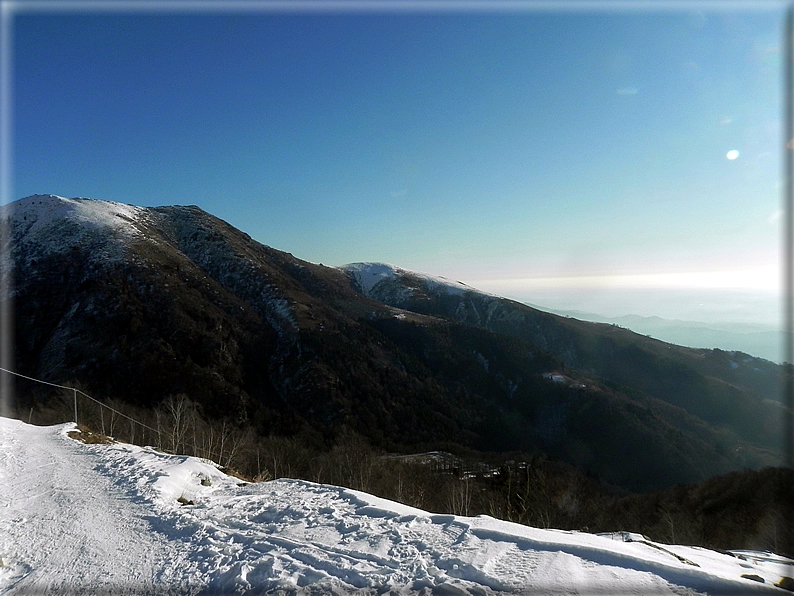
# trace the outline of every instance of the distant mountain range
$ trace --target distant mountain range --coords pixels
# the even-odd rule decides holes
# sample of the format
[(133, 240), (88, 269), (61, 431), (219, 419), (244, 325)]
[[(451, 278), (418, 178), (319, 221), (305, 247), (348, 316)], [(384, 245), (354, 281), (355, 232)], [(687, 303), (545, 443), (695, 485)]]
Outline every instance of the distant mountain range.
[(611, 323), (667, 342), (690, 347), (711, 348), (740, 351), (779, 363), (783, 361), (784, 332), (772, 325), (727, 322), (713, 323), (643, 316), (629, 314), (617, 317), (608, 317), (594, 313), (572, 310), (562, 310), (526, 303), (528, 306), (556, 314), (592, 322)]
[[(783, 464), (784, 425), (792, 415), (780, 392), (790, 369), (744, 353), (686, 348), (652, 339), (614, 325), (585, 322), (552, 314), (454, 282), (376, 263), (360, 263), (338, 268), (312, 264), (256, 242), (247, 235), (195, 206), (144, 208), (103, 201), (36, 194), (8, 206), (14, 268), (15, 358), (18, 372), (53, 382), (79, 382), (92, 396), (120, 398), (138, 406), (153, 406), (169, 395), (185, 393), (201, 404), (204, 415), (250, 426), (259, 433), (296, 434), (317, 442), (349, 428), (366, 436), (375, 446), (392, 451), (463, 447), (487, 451), (543, 453), (571, 463), (615, 485), (643, 491), (699, 480), (732, 470)], [(16, 382), (17, 408), (23, 410), (52, 399), (52, 392), (20, 380)]]

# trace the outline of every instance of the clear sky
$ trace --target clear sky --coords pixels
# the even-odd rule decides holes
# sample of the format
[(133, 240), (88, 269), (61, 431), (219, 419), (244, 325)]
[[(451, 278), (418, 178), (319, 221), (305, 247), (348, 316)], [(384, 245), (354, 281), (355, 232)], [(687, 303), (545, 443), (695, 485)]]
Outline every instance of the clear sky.
[[(312, 10), (261, 11), (56, 12), (19, 10), (13, 17), (13, 199), (39, 193), (99, 198), (141, 205), (196, 204), (269, 245), (313, 262), (336, 265), (357, 261), (379, 261), (459, 280), (489, 291), (537, 303), (559, 302), (558, 307), (588, 309), (587, 297), (622, 295), (604, 304), (628, 313), (672, 315), (663, 305), (648, 313), (649, 300), (630, 298), (652, 289), (657, 300), (702, 290), (712, 296), (776, 294), (781, 256), (782, 23), (785, 6), (758, 9), (746, 3), (731, 9), (693, 3), (691, 9), (653, 10), (639, 1), (633, 10), (566, 10), (562, 1), (559, 10), (428, 11)], [(776, 318), (777, 307), (768, 300), (759, 314)]]

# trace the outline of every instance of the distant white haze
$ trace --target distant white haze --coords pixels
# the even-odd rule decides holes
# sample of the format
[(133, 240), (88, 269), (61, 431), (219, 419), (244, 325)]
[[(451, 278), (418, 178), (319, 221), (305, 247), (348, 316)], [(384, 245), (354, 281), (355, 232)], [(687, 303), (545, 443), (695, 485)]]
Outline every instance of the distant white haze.
[(525, 285), (534, 288), (569, 288), (574, 287), (597, 288), (680, 289), (741, 289), (757, 291), (778, 292), (780, 285), (776, 274), (778, 269), (773, 265), (749, 269), (728, 270), (720, 271), (695, 271), (631, 274), (610, 274), (562, 277), (544, 277), (521, 279), (495, 280), (499, 283)]
[(467, 282), (478, 289), (513, 299), (551, 312), (590, 321), (614, 323), (668, 342), (694, 347), (738, 350), (777, 362), (783, 361), (782, 301), (775, 275), (768, 268), (738, 272), (716, 272), (649, 275), (630, 275), (484, 280)]
[(636, 315), (699, 321), (707, 323), (735, 323), (779, 328), (782, 320), (779, 277), (773, 267), (732, 271), (693, 272), (626, 275), (622, 274), (567, 277), (555, 277), (479, 280), (467, 282), (479, 289), (521, 301), (547, 305), (557, 309), (589, 311), (608, 316)]

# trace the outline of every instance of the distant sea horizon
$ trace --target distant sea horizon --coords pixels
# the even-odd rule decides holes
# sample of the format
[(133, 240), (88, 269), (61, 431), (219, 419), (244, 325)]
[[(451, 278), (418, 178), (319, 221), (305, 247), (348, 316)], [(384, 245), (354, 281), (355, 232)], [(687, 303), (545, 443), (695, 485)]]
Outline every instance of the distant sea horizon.
[(545, 288), (519, 292), (513, 291), (510, 296), (493, 288), (481, 288), (487, 291), (516, 300), (544, 311), (593, 322), (613, 323), (667, 342), (696, 348), (716, 348), (728, 351), (737, 350), (779, 363), (783, 361), (783, 301), (780, 295), (767, 291), (712, 289), (647, 289), (594, 288), (580, 289)]

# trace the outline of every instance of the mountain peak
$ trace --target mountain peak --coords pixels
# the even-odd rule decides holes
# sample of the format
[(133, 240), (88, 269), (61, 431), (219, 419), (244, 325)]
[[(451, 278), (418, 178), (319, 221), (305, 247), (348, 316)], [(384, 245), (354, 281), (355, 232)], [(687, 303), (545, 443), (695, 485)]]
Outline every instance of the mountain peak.
[(18, 200), (8, 205), (7, 209), (12, 225), (24, 226), (26, 237), (31, 238), (39, 235), (62, 221), (70, 221), (85, 229), (101, 229), (133, 236), (137, 231), (134, 225), (139, 219), (145, 208), (110, 201), (85, 198), (67, 198), (51, 194), (36, 194)]

